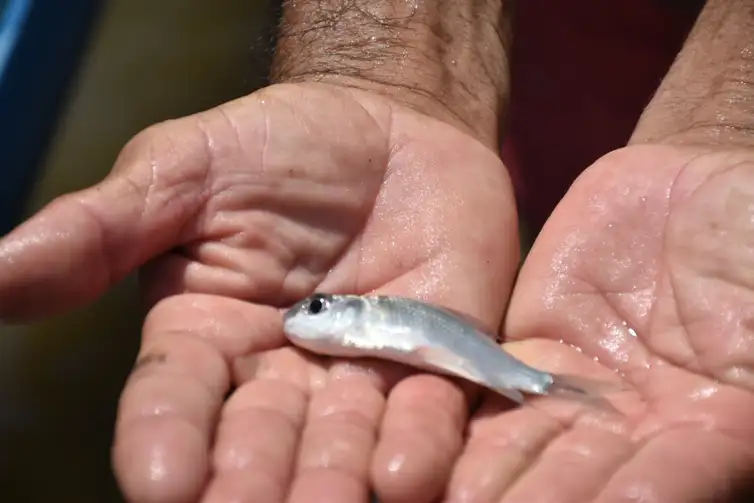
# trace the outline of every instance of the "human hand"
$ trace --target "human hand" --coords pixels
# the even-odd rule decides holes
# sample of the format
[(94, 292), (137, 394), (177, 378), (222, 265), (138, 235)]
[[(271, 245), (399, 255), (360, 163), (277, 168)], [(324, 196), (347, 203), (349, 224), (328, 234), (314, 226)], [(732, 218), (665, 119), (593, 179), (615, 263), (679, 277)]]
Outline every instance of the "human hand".
[(505, 326), (514, 352), (530, 364), (555, 371), (607, 379), (618, 371), (636, 391), (613, 398), (624, 417), (558, 400), (507, 411), (501, 400), (491, 396), (469, 423), (470, 437), (455, 469), (447, 500), (474, 496), (479, 501), (516, 501), (609, 502), (633, 500), (685, 503), (693, 501), (723, 501), (751, 471), (754, 461), (754, 431), (750, 424), (754, 406), (750, 321), (753, 283), (749, 272), (750, 210), (754, 195), (754, 152), (654, 145), (629, 147), (597, 161), (572, 188), (548, 222), (521, 271)]
[(520, 273), (506, 319), (505, 332), (517, 354), (530, 363), (552, 370), (608, 379), (617, 371), (634, 390), (611, 398), (624, 416), (544, 398), (529, 406), (509, 411), (495, 398), (489, 398), (470, 421), (468, 441), (451, 478), (448, 501), (533, 502), (537, 501), (580, 502), (655, 501), (667, 503), (733, 500), (751, 488), (751, 471), (754, 466), (754, 373), (754, 349), (751, 324), (754, 283), (751, 272), (752, 210), (754, 203), (754, 143), (752, 133), (751, 87), (744, 84), (753, 67), (735, 40), (750, 44), (751, 14), (736, 13), (732, 3), (710, 2), (681, 56), (640, 121), (630, 146), (601, 158), (577, 180), (545, 225)]
[(150, 307), (137, 364), (122, 396), (114, 448), (115, 471), (127, 499), (134, 502), (219, 501), (367, 501), (370, 478), (383, 500), (428, 501), (440, 492), (461, 443), (468, 398), (448, 380), (426, 375), (406, 377), (409, 370), (394, 366), (313, 358), (284, 345), (278, 309), (316, 290), (387, 293), (413, 296), (468, 312), (493, 327), (499, 324), (518, 261), (516, 218), (506, 169), (492, 150), (455, 128), (373, 94), (326, 85), (275, 85), (220, 108), (151, 128), (125, 147), (111, 175), (98, 186), (60, 198), (0, 242), (0, 316), (14, 321), (58, 312), (87, 302), (148, 260), (142, 275), (145, 299)]

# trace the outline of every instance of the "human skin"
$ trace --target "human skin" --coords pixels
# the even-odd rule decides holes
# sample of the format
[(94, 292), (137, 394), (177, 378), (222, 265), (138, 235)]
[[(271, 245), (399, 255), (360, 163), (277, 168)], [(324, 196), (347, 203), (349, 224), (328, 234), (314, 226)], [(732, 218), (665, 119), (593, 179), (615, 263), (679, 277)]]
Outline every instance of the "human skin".
[(635, 391), (614, 397), (625, 418), (615, 417), (542, 400), (542, 413), (530, 407), (502, 413), (504, 405), (491, 398), (469, 422), (470, 437), (450, 479), (449, 500), (513, 502), (524, 501), (596, 502), (639, 501), (678, 503), (697, 501), (751, 501), (754, 465), (754, 402), (751, 257), (754, 155), (754, 1), (713, 1), (707, 4), (685, 46), (639, 123), (627, 147), (604, 156), (580, 176), (549, 219), (526, 261), (514, 289), (504, 331), (510, 340), (522, 341), (519, 354), (529, 362), (553, 370), (607, 377), (617, 371)]
[(149, 308), (138, 359), (121, 398), (113, 452), (115, 472), (126, 499), (136, 502), (312, 501), (368, 501), (370, 485), (384, 501), (424, 501), (440, 495), (460, 448), (469, 404), (478, 393), (432, 375), (411, 375), (411, 369), (386, 364), (316, 358), (287, 346), (281, 333), (279, 309), (316, 290), (405, 294), (467, 312), (493, 329), (499, 327), (518, 264), (517, 220), (509, 177), (498, 155), (498, 119), (506, 104), (507, 69), (502, 5), (492, 1), (420, 3), (406, 11), (407, 2), (332, 2), (290, 2), (273, 71), (275, 85), (216, 109), (149, 128), (127, 144), (108, 178), (94, 187), (59, 198), (0, 241), (0, 317), (11, 323), (56, 314), (89, 302), (126, 275), (140, 267), (145, 302)]
[[(499, 321), (515, 266), (514, 220), (508, 181), (494, 148), (493, 120), (459, 119), (451, 98), (438, 105), (424, 93), (404, 95), (359, 78), (348, 81), (315, 72), (326, 84), (277, 86), (220, 109), (153, 128), (125, 150), (112, 176), (99, 187), (61, 199), (0, 243), (0, 311), (6, 319), (26, 319), (84, 303), (145, 260), (156, 257), (145, 270), (145, 294), (154, 306), (146, 322), (140, 362), (123, 395), (115, 449), (116, 473), (131, 501), (235, 500), (366, 501), (369, 481), (384, 501), (431, 501), (445, 490), (444, 501), (697, 501), (731, 492), (752, 462), (749, 302), (751, 167), (751, 1), (710, 1), (682, 55), (639, 124), (630, 146), (598, 161), (577, 181), (543, 230), (520, 275), (504, 325), (509, 349), (529, 362), (552, 370), (613, 379), (617, 370), (635, 390), (614, 400), (624, 418), (561, 400), (539, 399), (515, 410), (495, 396), (482, 396), (481, 408), (467, 421), (467, 407), (481, 397), (437, 376), (413, 375), (398, 367), (313, 358), (282, 345), (277, 306), (314, 288), (368, 290), (413, 294), (469, 312), (492, 327)], [(278, 268), (278, 249), (295, 250), (295, 269)], [(375, 241), (351, 239), (366, 219)], [(382, 159), (393, 174), (385, 180), (369, 159)], [(313, 223), (303, 213), (326, 206)], [(300, 206), (286, 206), (286, 196), (297, 193)], [(336, 259), (332, 272), (316, 259)], [(361, 207), (367, 193), (380, 204)], [(325, 233), (318, 222), (333, 213)], [(209, 445), (216, 426), (218, 435), (211, 453)], [(367, 91), (343, 90), (345, 83)], [(402, 191), (417, 186), (409, 200)], [(232, 384), (236, 392), (222, 403)]]

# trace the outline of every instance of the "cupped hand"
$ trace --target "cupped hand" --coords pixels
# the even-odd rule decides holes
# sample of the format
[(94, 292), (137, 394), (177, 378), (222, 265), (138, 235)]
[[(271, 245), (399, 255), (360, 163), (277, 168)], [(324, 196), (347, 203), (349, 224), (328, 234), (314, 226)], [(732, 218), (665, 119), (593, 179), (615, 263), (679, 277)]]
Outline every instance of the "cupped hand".
[(754, 143), (750, 85), (736, 85), (745, 66), (735, 66), (721, 56), (720, 32), (698, 32), (692, 38), (642, 117), (629, 145), (600, 159), (577, 179), (543, 228), (518, 277), (503, 330), (520, 357), (539, 367), (606, 380), (623, 379), (627, 391), (606, 396), (620, 413), (563, 400), (537, 399), (530, 406), (509, 410), (495, 398), (488, 398), (469, 423), (469, 438), (452, 474), (447, 501), (504, 502), (614, 503), (632, 501), (672, 503), (711, 501), (751, 501), (754, 461), (754, 278), (752, 274), (754, 233)]
[(754, 151), (644, 145), (613, 152), (596, 163), (576, 182), (547, 223), (520, 273), (506, 321), (506, 332), (521, 358), (541, 368), (607, 380), (623, 377), (628, 391), (607, 396), (621, 414), (564, 400), (543, 399), (508, 412), (498, 399), (489, 397), (469, 425), (469, 439), (455, 469), (447, 501), (537, 502), (542, 501), (611, 503), (621, 501), (684, 503), (695, 501), (725, 501), (754, 470), (754, 339), (752, 331), (754, 280), (751, 273), (752, 209), (754, 202)]
[(327, 85), (276, 85), (205, 113), (158, 125), (137, 136), (122, 152), (111, 175), (97, 186), (59, 198), (0, 242), (0, 316), (14, 322), (52, 314), (86, 303), (140, 266), (145, 299), (150, 306), (137, 363), (122, 396), (113, 454), (117, 477), (129, 502), (330, 501), (367, 502), (370, 483), (383, 501), (430, 501), (442, 491), (453, 461), (460, 450), (470, 395), (445, 379), (427, 375), (408, 376), (409, 370), (384, 364), (316, 358), (286, 346), (280, 330), (280, 309), (316, 290), (404, 294), (464, 311), (493, 327), (500, 323), (518, 260), (516, 217), (507, 172), (494, 151), (456, 128), (372, 94)]

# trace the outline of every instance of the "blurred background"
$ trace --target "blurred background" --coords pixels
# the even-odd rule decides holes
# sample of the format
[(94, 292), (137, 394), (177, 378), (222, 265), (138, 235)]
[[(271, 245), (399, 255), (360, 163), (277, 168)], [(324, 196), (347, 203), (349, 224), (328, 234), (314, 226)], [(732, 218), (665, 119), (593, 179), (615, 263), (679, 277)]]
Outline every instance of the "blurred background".
[[(65, 0), (0, 0), (0, 235), (6, 233), (21, 220), (61, 194), (93, 184), (106, 175), (123, 145), (137, 132), (153, 123), (194, 113), (251, 92), (264, 83), (270, 37), (272, 0), (162, 0), (153, 3), (142, 0)], [(94, 305), (74, 313), (38, 325), (0, 328), (0, 503), (66, 501), (110, 503), (122, 501), (112, 476), (109, 453), (118, 395), (135, 356), (142, 314), (138, 308), (134, 278), (129, 278)]]

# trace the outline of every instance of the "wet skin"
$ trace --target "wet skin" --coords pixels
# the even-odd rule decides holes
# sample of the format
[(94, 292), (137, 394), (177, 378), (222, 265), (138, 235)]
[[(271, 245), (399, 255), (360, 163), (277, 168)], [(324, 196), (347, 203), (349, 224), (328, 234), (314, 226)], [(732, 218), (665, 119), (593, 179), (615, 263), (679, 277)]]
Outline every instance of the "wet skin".
[(462, 443), (460, 435), (467, 399), (459, 388), (432, 376), (405, 377), (412, 371), (396, 365), (371, 364), (315, 358), (287, 346), (281, 331), (281, 308), (319, 289), (407, 295), (447, 305), (475, 316), (492, 328), (500, 322), (518, 260), (517, 228), (507, 170), (492, 150), (456, 128), (373, 95), (325, 85), (277, 85), (209, 112), (153, 127), (135, 138), (122, 152), (111, 176), (96, 187), (59, 199), (0, 242), (0, 292), (11, 292), (0, 304), (2, 318), (20, 320), (61, 311), (91, 299), (146, 260), (142, 273), (145, 301), (153, 306), (146, 320), (138, 363), (123, 392), (113, 452), (116, 475), (130, 502), (223, 501), (263, 496), (266, 501), (367, 501), (370, 479), (379, 493), (440, 493)]
[(715, 56), (727, 31), (691, 43), (641, 120), (629, 147), (600, 159), (574, 184), (542, 231), (518, 278), (504, 323), (510, 351), (529, 363), (552, 371), (595, 377), (621, 375), (635, 390), (614, 399), (621, 416), (546, 397), (519, 408), (443, 378), (384, 363), (317, 358), (285, 345), (279, 308), (318, 290), (409, 295), (467, 312), (493, 328), (501, 322), (516, 271), (518, 247), (510, 182), (492, 146), (479, 143), (458, 124), (443, 123), (371, 94), (322, 85), (277, 85), (209, 112), (156, 126), (137, 137), (122, 153), (111, 176), (96, 187), (62, 197), (0, 242), (0, 316), (7, 320), (30, 320), (84, 304), (142, 264), (145, 299), (152, 307), (145, 323), (139, 361), (122, 395), (113, 453), (115, 470), (126, 497), (134, 502), (319, 501), (368, 501), (371, 486), (383, 503), (444, 501), (511, 502), (651, 501), (684, 503), (732, 493), (754, 465), (751, 309), (751, 262), (754, 148), (750, 89), (739, 75), (749, 62)]
[[(515, 267), (516, 240), (499, 229), (512, 229), (504, 170), (495, 156), (478, 143), (442, 123), (383, 106), (382, 100), (320, 86), (275, 88), (220, 109), (151, 130), (126, 149), (112, 177), (96, 188), (62, 198), (0, 243), (0, 291), (14, 293), (2, 306), (4, 318), (26, 319), (83, 302), (163, 246), (181, 250), (158, 256), (144, 270), (145, 295), (155, 305), (145, 323), (140, 358), (123, 394), (114, 448), (115, 472), (128, 499), (141, 502), (220, 501), (265, 496), (265, 501), (367, 501), (371, 485), (383, 501), (430, 501), (445, 491), (447, 501), (530, 501), (558, 496), (559, 501), (609, 501), (641, 496), (655, 501), (682, 502), (723, 490), (752, 463), (751, 395), (747, 270), (752, 161), (749, 149), (635, 145), (599, 161), (575, 184), (532, 249), (513, 295), (506, 325), (510, 351), (539, 368), (599, 378), (619, 371), (637, 391), (615, 399), (623, 418), (561, 400), (541, 399), (522, 409), (442, 378), (383, 363), (316, 358), (285, 345), (278, 307), (316, 289), (344, 289), (410, 295), (449, 305), (496, 326)], [(373, 131), (374, 152), (363, 158), (365, 129), (351, 140), (345, 130), (337, 147), (322, 147), (295, 126), (327, 119), (320, 114), (336, 102)], [(253, 139), (269, 138), (266, 127), (286, 131), (288, 141), (268, 139), (262, 152), (249, 149)], [(405, 198), (406, 177), (420, 176), (424, 187), (415, 198)], [(349, 176), (355, 166), (375, 170), (372, 185)], [(233, 169), (265, 158), (263, 176)], [(336, 216), (323, 231), (321, 214), (300, 211), (324, 206)], [(301, 174), (296, 141), (307, 151), (309, 180)], [(427, 139), (403, 135), (403, 128), (427, 131)], [(205, 135), (213, 140), (212, 163), (206, 163)], [(438, 152), (434, 141), (443, 135), (447, 151)], [(301, 194), (296, 205), (286, 206), (291, 194)], [(475, 219), (481, 211), (501, 219)], [(76, 252), (61, 257), (61, 245)]]

